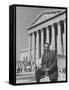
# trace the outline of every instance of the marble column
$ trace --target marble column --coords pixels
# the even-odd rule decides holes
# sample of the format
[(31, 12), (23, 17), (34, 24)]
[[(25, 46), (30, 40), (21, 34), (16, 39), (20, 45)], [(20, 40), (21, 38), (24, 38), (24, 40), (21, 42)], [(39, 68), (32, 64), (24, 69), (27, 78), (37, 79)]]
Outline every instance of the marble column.
[(29, 34), (29, 60), (31, 60), (31, 34)]
[(36, 51), (36, 57), (39, 58), (39, 32), (37, 30), (36, 35), (36, 49), (37, 53)]
[(58, 29), (57, 42), (57, 55), (63, 55), (63, 50), (61, 40), (61, 24), (58, 22), (57, 26), (58, 24)]
[(63, 43), (64, 55), (66, 55), (66, 20), (64, 20), (64, 28), (63, 39)]
[(36, 35), (36, 64), (40, 63), (39, 62), (39, 32), (37, 30)]
[(52, 30), (51, 28), (52, 32), (51, 43), (50, 49), (53, 50), (55, 50), (55, 29), (54, 25), (51, 25)]
[(32, 55), (34, 61), (35, 59), (35, 33), (33, 31), (32, 36)]
[(41, 31), (41, 57), (42, 59), (42, 55), (44, 51), (44, 40), (43, 35), (44, 37), (43, 32), (43, 28)]
[(49, 28), (47, 26), (46, 31), (46, 43), (49, 43)]

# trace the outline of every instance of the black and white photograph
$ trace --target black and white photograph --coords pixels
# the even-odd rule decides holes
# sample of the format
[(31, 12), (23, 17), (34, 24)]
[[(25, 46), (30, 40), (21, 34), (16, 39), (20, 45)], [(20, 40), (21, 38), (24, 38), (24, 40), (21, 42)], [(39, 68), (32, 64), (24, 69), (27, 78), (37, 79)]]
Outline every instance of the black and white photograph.
[(66, 55), (67, 57), (66, 48), (67, 44), (66, 40), (67, 30), (67, 8), (61, 7), (42, 7), (38, 6), (32, 7), (34, 6), (28, 7), (30, 6), (26, 6), (20, 5), (22, 6), (16, 6), (16, 84), (36, 83), (40, 83), (47, 82), (45, 83), (54, 82), (63, 82), (67, 81), (67, 60)]

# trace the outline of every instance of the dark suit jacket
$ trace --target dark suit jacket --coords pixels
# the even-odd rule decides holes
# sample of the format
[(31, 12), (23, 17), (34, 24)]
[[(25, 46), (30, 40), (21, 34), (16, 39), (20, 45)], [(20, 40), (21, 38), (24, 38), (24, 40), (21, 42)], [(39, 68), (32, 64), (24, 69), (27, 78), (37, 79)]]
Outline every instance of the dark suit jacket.
[(46, 51), (42, 56), (42, 68), (43, 68), (45, 64), (47, 69), (48, 68), (49, 68), (49, 72), (48, 72), (50, 80), (52, 81), (57, 78), (58, 78), (58, 72), (57, 61), (57, 57), (54, 50), (50, 51)]

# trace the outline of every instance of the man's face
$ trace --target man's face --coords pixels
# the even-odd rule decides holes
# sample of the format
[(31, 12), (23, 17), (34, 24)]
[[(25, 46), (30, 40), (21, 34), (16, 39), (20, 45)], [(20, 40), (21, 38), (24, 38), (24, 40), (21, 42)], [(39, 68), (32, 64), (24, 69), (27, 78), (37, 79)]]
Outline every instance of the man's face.
[(44, 48), (45, 50), (49, 50), (49, 45), (47, 44), (45, 44)]

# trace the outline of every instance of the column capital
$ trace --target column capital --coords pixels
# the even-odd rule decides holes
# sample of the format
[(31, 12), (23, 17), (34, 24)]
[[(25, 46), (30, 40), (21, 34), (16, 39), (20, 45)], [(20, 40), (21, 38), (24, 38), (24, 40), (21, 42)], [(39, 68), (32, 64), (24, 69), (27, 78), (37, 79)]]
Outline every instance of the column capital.
[(56, 23), (58, 24), (56, 25), (60, 25), (61, 21), (60, 21)]
[(53, 23), (49, 26), (54, 26), (55, 23)]
[(49, 30), (49, 26), (52, 26), (50, 25), (49, 25), (45, 27), (47, 28), (45, 29)]
[(36, 32), (32, 32), (32, 36), (34, 33)]

